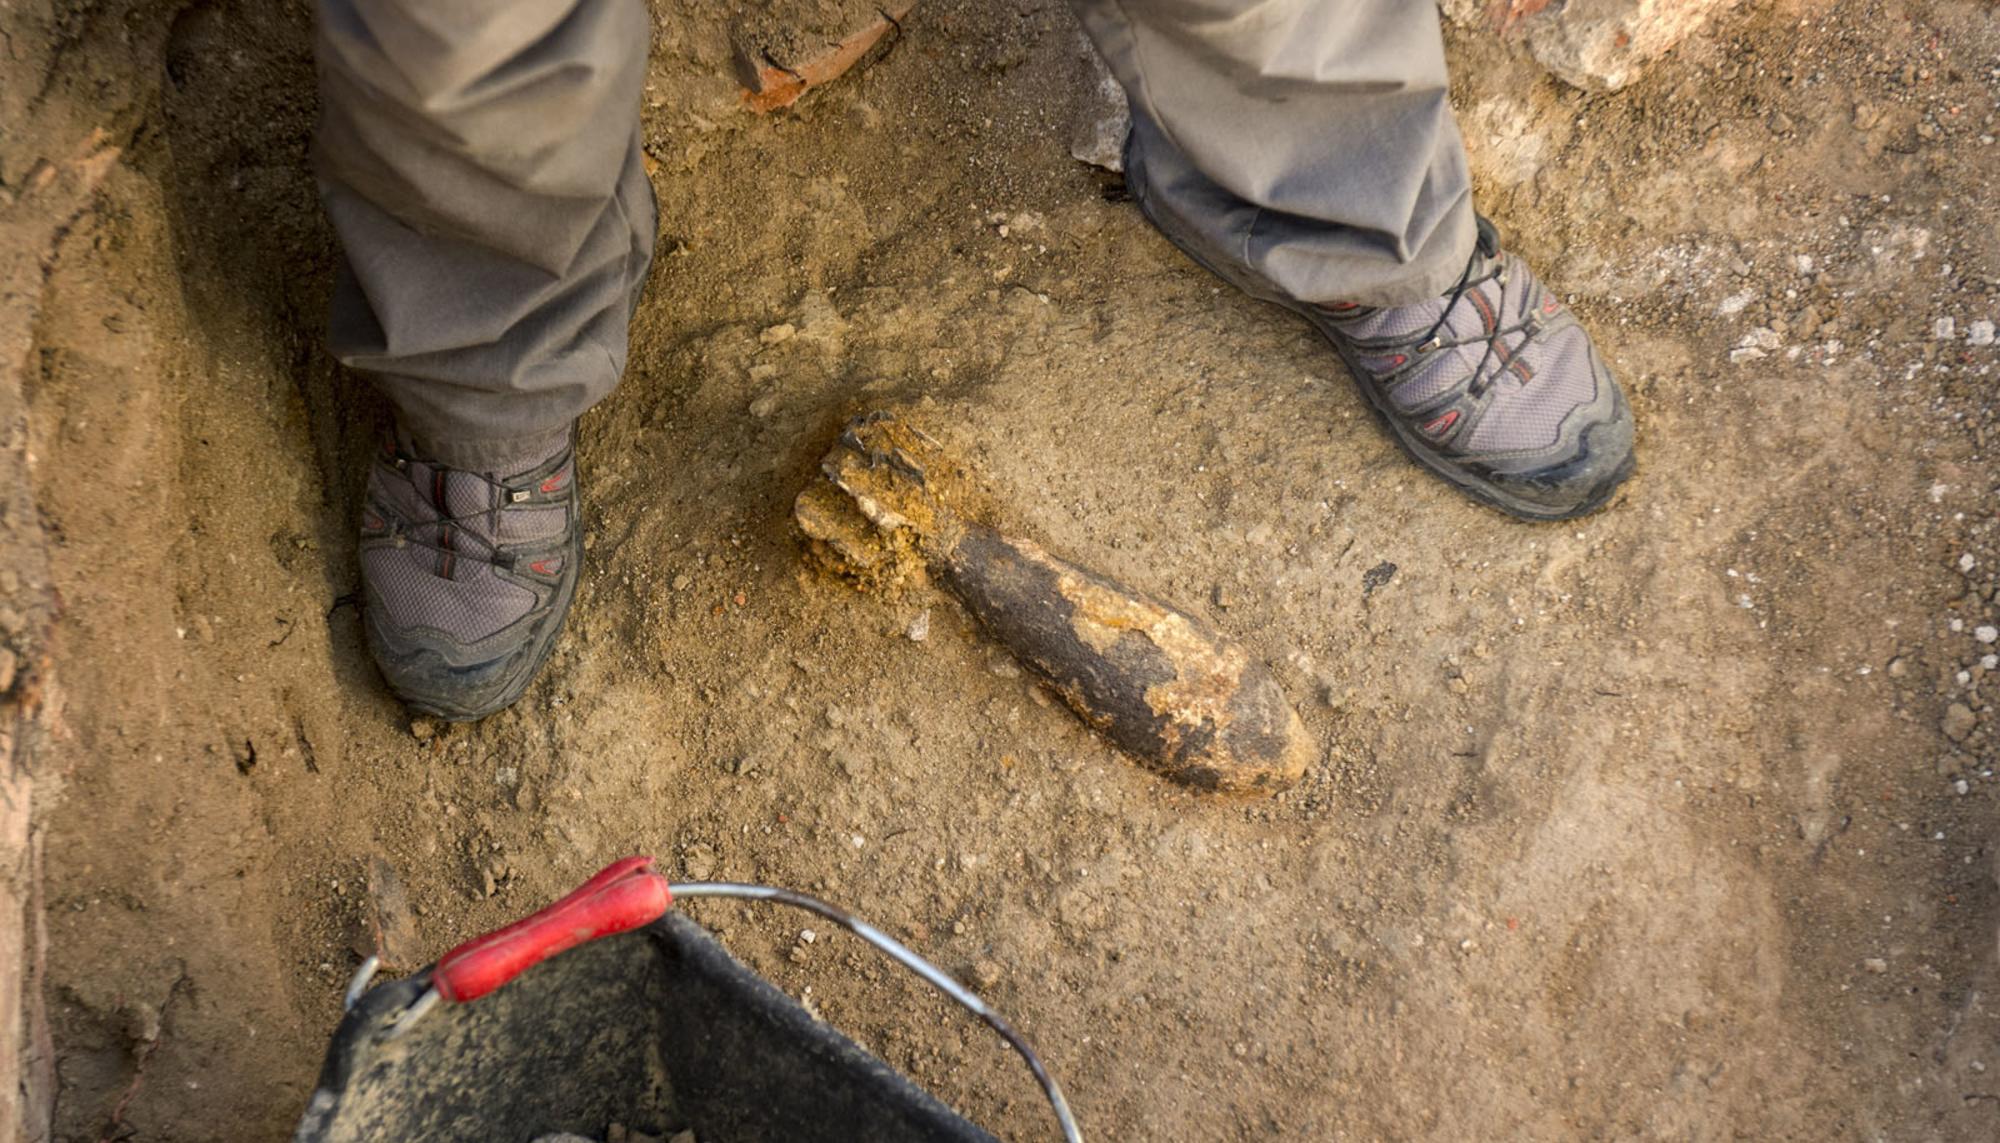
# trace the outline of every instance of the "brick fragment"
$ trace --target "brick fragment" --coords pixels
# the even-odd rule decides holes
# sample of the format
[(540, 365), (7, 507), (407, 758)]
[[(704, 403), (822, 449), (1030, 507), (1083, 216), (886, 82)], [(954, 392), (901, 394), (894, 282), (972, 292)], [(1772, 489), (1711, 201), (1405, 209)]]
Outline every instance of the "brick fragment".
[(755, 112), (764, 113), (790, 106), (811, 89), (829, 83), (849, 71), (892, 34), (900, 34), (902, 22), (914, 7), (916, 0), (899, 0), (878, 9), (876, 17), (856, 30), (828, 44), (823, 52), (799, 62), (773, 59), (768, 48), (738, 41), (736, 57), (737, 68), (743, 85), (740, 97), (743, 105)]

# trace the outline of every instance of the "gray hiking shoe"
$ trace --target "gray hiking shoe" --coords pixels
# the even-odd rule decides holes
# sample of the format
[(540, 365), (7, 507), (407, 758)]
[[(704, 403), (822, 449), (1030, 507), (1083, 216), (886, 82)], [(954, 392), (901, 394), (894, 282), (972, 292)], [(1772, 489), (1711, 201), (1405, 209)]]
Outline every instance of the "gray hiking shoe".
[(413, 709), (452, 721), (471, 721), (504, 709), (522, 694), (553, 648), (578, 583), (582, 553), (572, 435), (552, 456), (510, 476), (459, 470), (424, 461), (392, 438), (372, 464), (362, 518), (360, 545), (368, 644), (390, 688)]
[(1476, 249), (1455, 289), (1428, 302), (1392, 308), (1292, 303), (1328, 337), (1352, 371), (1362, 391), (1411, 455), (1476, 499), (1528, 520), (1561, 520), (1583, 515), (1601, 507), (1634, 469), (1632, 418), (1624, 396), (1577, 320), (1517, 256), (1503, 253), (1493, 224), (1480, 217)]

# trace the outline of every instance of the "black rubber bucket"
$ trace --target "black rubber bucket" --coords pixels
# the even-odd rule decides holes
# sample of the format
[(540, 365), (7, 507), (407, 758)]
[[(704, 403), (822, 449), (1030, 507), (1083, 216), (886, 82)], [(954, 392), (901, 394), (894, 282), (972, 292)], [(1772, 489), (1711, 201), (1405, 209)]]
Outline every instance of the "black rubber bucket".
[[(699, 926), (658, 903), (649, 922), (634, 918), (594, 932), (576, 924), (575, 905), (579, 893), (510, 928), (474, 941), (407, 979), (365, 988), (372, 964), (358, 978), (293, 1143), (525, 1143), (558, 1132), (602, 1140), (613, 1123), (663, 1139), (691, 1129), (699, 1143), (878, 1141), (882, 1143), (993, 1143), (988, 1133), (810, 1014), (736, 960)], [(537, 942), (474, 997), (453, 996), (452, 965), (467, 949), (483, 956), (509, 940)], [(1026, 1046), (981, 1006), (981, 1015), (1016, 1043), (1050, 1093), (1073, 1139), (1066, 1106)], [(817, 908), (874, 942), (882, 935), (824, 905)], [(761, 893), (798, 904), (809, 899), (766, 889)], [(683, 894), (729, 887), (675, 886)]]

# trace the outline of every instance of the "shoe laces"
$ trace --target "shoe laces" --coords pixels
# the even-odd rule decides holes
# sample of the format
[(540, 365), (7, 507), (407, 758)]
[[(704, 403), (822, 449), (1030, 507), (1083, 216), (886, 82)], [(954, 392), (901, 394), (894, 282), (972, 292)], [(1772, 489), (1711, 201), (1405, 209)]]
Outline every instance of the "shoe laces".
[[(440, 575), (450, 579), (454, 562), (462, 557), (504, 569), (513, 567), (513, 556), (503, 551), (498, 536), (498, 514), (509, 507), (529, 501), (532, 493), (486, 473), (468, 469), (458, 469), (425, 459), (424, 464), (434, 475), (431, 495), (419, 495), (419, 500), (441, 513), (430, 519), (408, 523), (392, 518), (388, 520), (389, 539), (397, 545), (420, 548), (446, 556)], [(483, 496), (487, 506), (461, 513), (448, 512), (445, 505), (451, 495), (450, 482), (454, 476), (469, 477), (487, 486)], [(412, 458), (397, 451), (390, 462), (396, 472), (416, 487), (409, 470)], [(411, 529), (435, 529), (436, 540), (426, 540)], [(459, 547), (460, 537), (470, 538), (478, 547), (472, 551)], [(487, 524), (486, 532), (461, 525), (480, 520)]]
[[(1467, 392), (1475, 397), (1484, 393), (1505, 369), (1505, 365), (1488, 375), (1486, 367), (1495, 356), (1502, 353), (1506, 337), (1524, 332), (1523, 349), (1540, 332), (1539, 319), (1532, 313), (1514, 325), (1503, 325), (1499, 317), (1506, 314), (1510, 284), (1506, 261), (1501, 255), (1497, 230), (1484, 216), (1476, 216), (1477, 238), (1464, 270), (1448, 295), (1445, 307), (1431, 326), (1417, 340), (1417, 353), (1425, 353), (1476, 345), (1484, 341), (1485, 349), (1472, 371)], [(1473, 290), (1480, 288), (1488, 281), (1497, 281), (1500, 295), (1495, 303), (1494, 329), (1475, 336), (1445, 340), (1440, 336), (1461, 301)], [(1484, 264), (1484, 272), (1474, 274)]]

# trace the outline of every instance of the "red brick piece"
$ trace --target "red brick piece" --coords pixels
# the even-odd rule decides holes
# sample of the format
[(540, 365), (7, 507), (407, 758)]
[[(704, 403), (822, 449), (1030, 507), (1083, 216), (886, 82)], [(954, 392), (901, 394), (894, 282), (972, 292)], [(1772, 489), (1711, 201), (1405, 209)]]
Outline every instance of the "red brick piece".
[(739, 58), (745, 81), (740, 97), (744, 105), (753, 111), (763, 113), (790, 106), (809, 90), (837, 79), (858, 63), (892, 32), (899, 33), (902, 21), (914, 7), (916, 0), (897, 0), (878, 10), (877, 17), (859, 29), (832, 43), (818, 56), (794, 66), (785, 66), (764, 55), (757, 59)]

